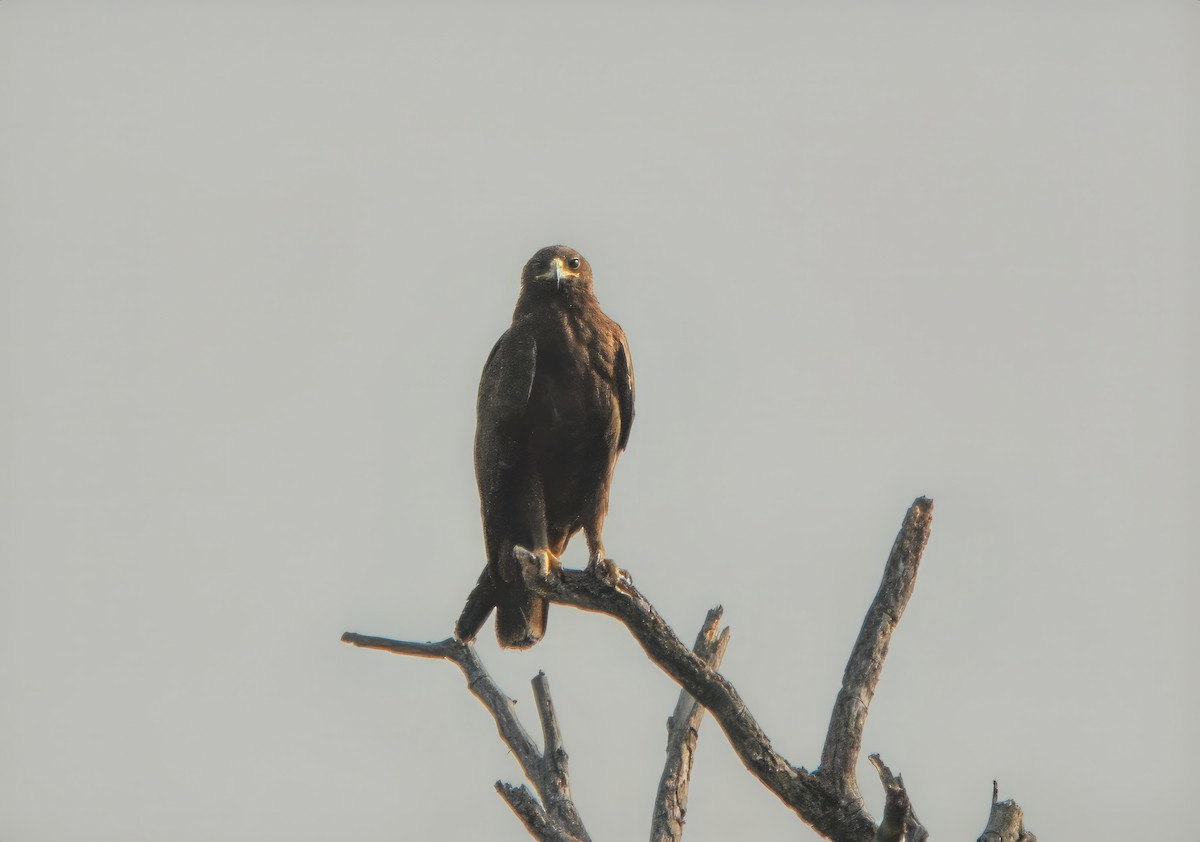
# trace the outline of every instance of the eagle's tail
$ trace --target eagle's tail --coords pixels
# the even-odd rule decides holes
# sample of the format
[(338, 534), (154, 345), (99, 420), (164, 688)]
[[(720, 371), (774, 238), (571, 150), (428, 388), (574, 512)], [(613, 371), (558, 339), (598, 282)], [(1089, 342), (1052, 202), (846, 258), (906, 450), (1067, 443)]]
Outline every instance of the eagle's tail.
[(496, 616), (496, 631), (499, 644), (505, 648), (529, 648), (542, 639), (546, 630), (549, 601), (535, 596), (527, 590), (522, 582), (501, 583), (497, 589)]
[(464, 642), (472, 641), (496, 605), (496, 588), (490, 567), (485, 566), (475, 586), (469, 595), (455, 627), (455, 637)]

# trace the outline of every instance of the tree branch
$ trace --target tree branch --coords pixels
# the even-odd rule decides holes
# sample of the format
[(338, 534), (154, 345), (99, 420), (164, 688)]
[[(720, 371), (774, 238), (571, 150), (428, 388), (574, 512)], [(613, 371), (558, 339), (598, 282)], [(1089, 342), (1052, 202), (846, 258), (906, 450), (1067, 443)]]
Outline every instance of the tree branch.
[[(655, 803), (650, 838), (652, 842), (678, 842), (682, 837), (687, 805), (689, 783), (699, 728), (705, 709), (685, 690), (681, 690), (675, 710), (668, 722), (667, 756)], [(723, 608), (719, 606), (709, 611), (692, 650), (712, 670), (719, 668), (729, 641), (730, 631), (727, 626), (718, 636), (717, 629), (723, 613)]]
[[(497, 783), (497, 790), (537, 838), (545, 840), (572, 840), (576, 842), (589, 842), (589, 838), (571, 798), (567, 773), (567, 761), (544, 672), (532, 680), (546, 742), (546, 751), (542, 754), (515, 714), (513, 700), (500, 690), (486, 670), (472, 646), (452, 638), (430, 643), (399, 641), (347, 632), (341, 640), (359, 647), (379, 649), (406, 655), (449, 660), (457, 665), (465, 676), (469, 689), (491, 712), (502, 740), (509, 746), (527, 778), (534, 786), (543, 803), (539, 805), (526, 788)], [(550, 828), (544, 834), (534, 828)], [(530, 808), (529, 801), (538, 809)]]
[(544, 779), (538, 789), (544, 803), (553, 820), (581, 840), (588, 840), (588, 835), (576, 810), (571, 796), (568, 771), (568, 756), (565, 750), (550, 691), (548, 679), (543, 671), (539, 673), (532, 681), (538, 713), (543, 727), (544, 747), (540, 771)]
[(910, 508), (889, 555), (880, 586), (865, 618), (845, 669), (842, 686), (835, 702), (822, 754), (820, 770), (845, 797), (861, 802), (862, 798), (856, 779), (856, 766), (869, 707), (879, 680), (891, 636), (913, 591), (920, 560), (930, 533), (932, 517), (932, 501), (919, 497)]

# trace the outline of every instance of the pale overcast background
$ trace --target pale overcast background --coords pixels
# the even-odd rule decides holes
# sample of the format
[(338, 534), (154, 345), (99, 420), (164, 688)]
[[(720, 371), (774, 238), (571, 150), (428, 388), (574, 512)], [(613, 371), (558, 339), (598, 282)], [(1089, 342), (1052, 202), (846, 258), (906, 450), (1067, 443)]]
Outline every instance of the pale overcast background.
[[(1197, 198), (1200, 2), (842, 3), (591, 5), (256, 2), (5, 2), (0, 3), (0, 832), (5, 842), (524, 840), (527, 834), (491, 787), (522, 776), (454, 666), (350, 648), (337, 641), (344, 630), (420, 640), (445, 638), (484, 560), (471, 458), (476, 381), (487, 353), (510, 319), (521, 264), (541, 245), (567, 242), (591, 259), (601, 304), (629, 333), (638, 377), (637, 422), (616, 478), (605, 544), (689, 642), (708, 608), (722, 602), (734, 632), (723, 670), (790, 761), (814, 767), (843, 666), (907, 505), (921, 493), (936, 500), (934, 534), (872, 707), (863, 745), (902, 772), (935, 839), (974, 839), (984, 826), (994, 777), (1042, 839), (1195, 839), (1197, 647)], [(597, 841), (645, 838), (676, 689), (614, 620), (555, 607), (545, 641), (527, 653), (498, 652), (490, 622), (478, 650), (535, 730), (530, 678), (545, 669), (559, 707), (579, 809)], [(689, 841), (815, 838), (738, 763), (719, 730), (705, 721), (691, 791)], [(876, 816), (882, 792), (865, 761), (859, 775)]]

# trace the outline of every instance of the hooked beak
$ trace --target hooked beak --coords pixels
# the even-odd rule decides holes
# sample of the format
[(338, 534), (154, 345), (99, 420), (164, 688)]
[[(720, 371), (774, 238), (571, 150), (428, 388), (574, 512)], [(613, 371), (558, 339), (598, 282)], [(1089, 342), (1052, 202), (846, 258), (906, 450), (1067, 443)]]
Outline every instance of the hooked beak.
[(566, 276), (563, 270), (562, 258), (555, 257), (551, 263), (551, 268), (544, 273), (537, 276), (538, 280), (548, 280), (553, 279), (556, 291), (561, 291), (564, 280)]

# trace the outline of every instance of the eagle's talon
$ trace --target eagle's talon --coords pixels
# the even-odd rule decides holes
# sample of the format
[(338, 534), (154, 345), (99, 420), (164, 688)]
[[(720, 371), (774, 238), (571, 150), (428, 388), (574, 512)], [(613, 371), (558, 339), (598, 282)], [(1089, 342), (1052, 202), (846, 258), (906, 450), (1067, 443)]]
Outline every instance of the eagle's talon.
[(614, 576), (615, 580), (614, 585), (618, 590), (624, 590), (632, 586), (632, 576), (627, 570), (616, 565), (616, 563), (609, 560), (614, 569)]
[(623, 585), (632, 585), (632, 580), (627, 571), (619, 567), (613, 559), (603, 558), (596, 560), (589, 561), (588, 572), (607, 585), (618, 588)]

